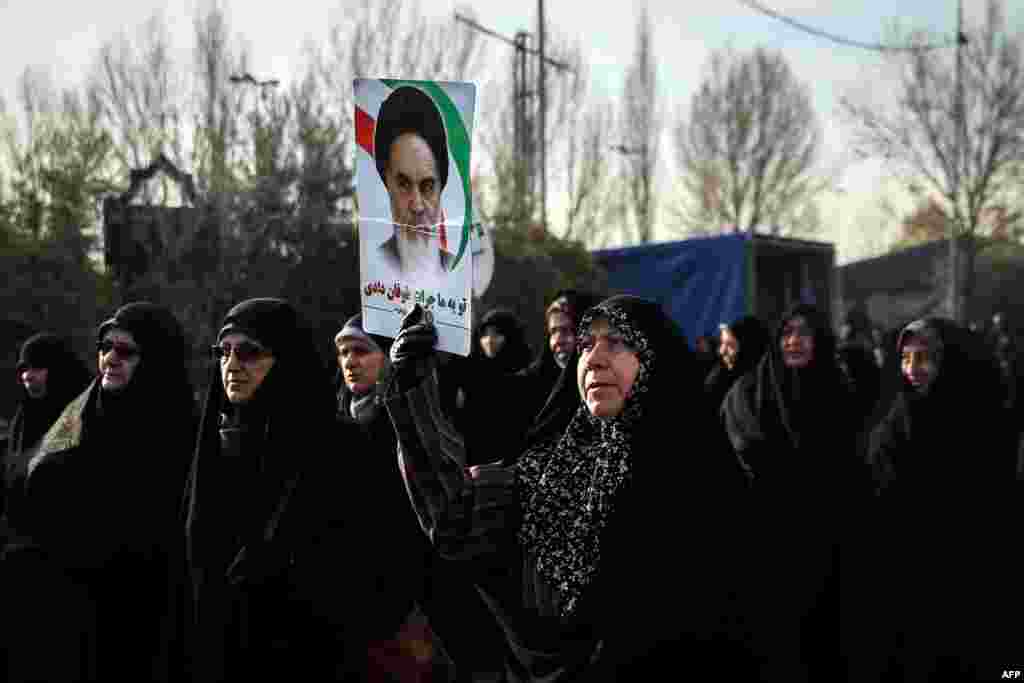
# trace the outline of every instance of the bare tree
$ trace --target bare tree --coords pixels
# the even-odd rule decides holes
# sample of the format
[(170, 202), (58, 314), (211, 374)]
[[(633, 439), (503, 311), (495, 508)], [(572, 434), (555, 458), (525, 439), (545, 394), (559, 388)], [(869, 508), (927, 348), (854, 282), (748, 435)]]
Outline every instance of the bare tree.
[(608, 148), (611, 142), (610, 133), (614, 128), (614, 116), (610, 102), (595, 102), (572, 119), (566, 156), (566, 166), (568, 174), (566, 227), (563, 235), (565, 239), (579, 239), (588, 243), (599, 237), (599, 233), (606, 232), (608, 225), (614, 225), (615, 221), (608, 221), (609, 198), (608, 185), (610, 166), (608, 162)]
[(193, 131), (192, 166), (205, 190), (221, 195), (234, 187), (236, 169), (234, 163), (239, 147), (247, 90), (235, 87), (230, 80), (231, 76), (248, 72), (248, 52), (231, 38), (228, 16), (218, 2), (212, 2), (196, 14), (194, 21), (194, 63), (197, 79), (194, 92), (195, 122)]
[[(887, 66), (892, 70), (897, 96), (891, 106), (849, 97), (842, 100), (842, 109), (855, 133), (855, 144), (860, 154), (884, 158), (901, 172), (914, 194), (924, 194), (936, 198), (950, 219), (949, 225), (954, 247), (948, 279), (951, 315), (958, 320), (969, 319), (967, 304), (974, 285), (975, 237), (981, 232), (987, 210), (1010, 200), (1015, 191), (1024, 154), (1024, 45), (1021, 33), (1009, 31), (999, 0), (989, 0), (983, 23), (966, 27), (958, 47), (959, 61), (953, 51), (919, 50), (887, 53)], [(935, 37), (921, 32), (908, 35), (909, 40), (922, 44), (938, 42)]]
[(794, 223), (800, 223), (805, 231), (816, 223), (817, 208), (812, 199), (829, 184), (814, 173), (823, 135), (806, 86), (797, 81), (782, 53), (759, 48), (743, 55), (728, 48), (714, 52), (708, 61), (706, 78), (691, 99), (689, 117), (680, 115), (673, 131), (677, 161), (681, 169), (684, 198), (679, 214), (689, 228), (707, 232), (729, 230), (751, 232), (765, 226), (774, 234), (793, 232)]
[(102, 46), (87, 82), (90, 95), (98, 101), (103, 122), (115, 141), (116, 156), (123, 170), (145, 168), (162, 152), (179, 167), (185, 167), (185, 114), (187, 103), (186, 87), (179, 67), (172, 57), (173, 48), (165, 16), (156, 12), (143, 24), (134, 40), (123, 33)]
[[(337, 116), (345, 135), (352, 136), (354, 107), (352, 92), (352, 79), (360, 77), (385, 77), (434, 80), (478, 80), (486, 61), (486, 48), (481, 35), (466, 25), (450, 20), (430, 20), (423, 17), (417, 0), (362, 0), (347, 9), (342, 21), (330, 27), (327, 46), (323, 49), (310, 45), (308, 51), (318, 90), (328, 99), (332, 115)], [(472, 16), (472, 10), (460, 10)]]
[[(488, 220), (520, 228), (530, 228), (539, 218), (539, 159), (536, 154), (541, 144), (546, 145), (548, 168), (555, 171), (548, 176), (563, 187), (572, 185), (578, 158), (579, 136), (583, 114), (588, 106), (589, 69), (580, 46), (549, 24), (546, 30), (546, 58), (567, 67), (557, 69), (549, 67), (545, 73), (547, 114), (545, 139), (541, 141), (538, 128), (539, 109), (536, 86), (536, 55), (527, 55), (533, 65), (528, 69), (525, 107), (527, 114), (522, 135), (531, 142), (525, 150), (516, 148), (516, 90), (513, 77), (520, 55), (510, 48), (500, 73), (484, 91), (479, 106), (477, 137), (482, 155), (477, 157), (478, 163), (486, 168), (482, 190), (485, 200), (484, 213)], [(533, 186), (527, 181), (530, 176), (534, 180)]]
[(652, 240), (656, 209), (654, 187), (659, 154), (659, 143), (662, 127), (662, 116), (658, 90), (653, 37), (653, 26), (646, 4), (637, 19), (634, 58), (626, 74), (623, 97), (621, 140), (615, 147), (623, 154), (635, 226), (635, 240), (643, 244)]

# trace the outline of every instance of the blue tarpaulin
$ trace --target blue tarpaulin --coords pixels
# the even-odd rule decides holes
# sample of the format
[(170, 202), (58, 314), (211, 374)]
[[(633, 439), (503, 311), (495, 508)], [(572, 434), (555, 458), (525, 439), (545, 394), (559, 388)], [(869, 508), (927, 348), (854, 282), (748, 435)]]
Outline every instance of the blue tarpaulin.
[(609, 293), (632, 294), (658, 301), (684, 331), (691, 344), (699, 335), (717, 335), (718, 324), (732, 322), (751, 311), (749, 291), (751, 274), (750, 257), (752, 243), (749, 233), (725, 235), (594, 251), (593, 256), (607, 270)]

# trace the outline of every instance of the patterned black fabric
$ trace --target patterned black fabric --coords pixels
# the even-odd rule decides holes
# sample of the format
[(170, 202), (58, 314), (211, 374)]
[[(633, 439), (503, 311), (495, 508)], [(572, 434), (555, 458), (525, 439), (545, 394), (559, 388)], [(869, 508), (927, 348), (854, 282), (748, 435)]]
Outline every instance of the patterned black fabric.
[[(510, 681), (544, 682), (620, 680), (661, 680), (664, 670), (684, 660), (697, 669), (706, 661), (734, 660), (715, 639), (729, 607), (723, 590), (732, 538), (722, 530), (729, 527), (729, 482), (743, 480), (735, 471), (723, 472), (726, 444), (716, 445), (713, 416), (700, 399), (700, 381), (692, 354), (680, 330), (655, 302), (626, 295), (610, 298), (584, 322), (605, 316), (639, 354), (637, 385), (619, 417), (603, 422), (591, 419), (581, 400), (577, 379), (578, 352), (561, 375), (550, 398), (527, 437), (528, 445), (519, 457), (500, 463), (468, 467), (465, 443), (441, 411), (435, 357), (424, 358), (423, 380), (406, 390), (391, 386), (384, 398), (399, 440), (399, 456), (410, 500), (433, 544), (445, 558), (466, 562), (490, 608), (506, 632), (514, 658), (507, 671)], [(663, 524), (666, 519), (701, 520), (687, 525), (675, 548), (665, 548)], [(697, 449), (666, 450), (681, 424)]]
[(624, 310), (614, 306), (605, 305), (591, 309), (581, 320), (578, 338), (582, 336), (596, 318), (604, 317), (638, 356), (640, 369), (622, 412), (613, 419), (605, 420), (592, 416), (585, 405), (580, 406), (566, 432), (552, 448), (534, 448), (520, 458), (517, 464), (524, 514), (519, 536), (524, 548), (536, 555), (538, 572), (563, 594), (563, 616), (568, 616), (576, 607), (579, 596), (595, 575), (601, 559), (601, 536), (614, 507), (615, 495), (629, 478), (632, 431), (642, 414), (642, 397), (648, 392), (649, 379), (655, 367), (655, 355), (648, 340)]

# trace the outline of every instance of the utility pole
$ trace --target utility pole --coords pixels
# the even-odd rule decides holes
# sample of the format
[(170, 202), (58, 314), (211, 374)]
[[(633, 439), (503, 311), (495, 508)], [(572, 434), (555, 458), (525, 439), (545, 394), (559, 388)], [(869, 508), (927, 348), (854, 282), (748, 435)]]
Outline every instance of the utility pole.
[(539, 113), (540, 128), (539, 136), (540, 171), (541, 175), (541, 224), (545, 234), (547, 231), (547, 174), (546, 115), (547, 107), (546, 84), (545, 51), (545, 27), (544, 0), (538, 0), (539, 67), (538, 73)]
[(963, 13), (962, 0), (958, 0), (957, 7), (955, 84), (954, 94), (955, 131), (955, 153), (953, 178), (954, 184), (954, 214), (950, 222), (949, 263), (949, 282), (950, 318), (959, 323), (963, 314), (960, 293), (961, 268), (960, 233), (965, 226), (960, 224), (967, 219), (961, 201), (963, 190), (963, 181), (966, 174), (965, 162), (967, 157), (966, 113), (964, 89), (963, 62), (963, 50), (968, 41), (963, 32)]
[[(513, 71), (515, 89), (514, 100), (515, 128), (514, 135), (518, 169), (517, 176), (519, 209), (528, 206), (526, 195), (534, 191), (537, 172), (540, 176), (541, 208), (542, 225), (547, 228), (546, 127), (547, 93), (546, 88), (546, 68), (550, 66), (561, 71), (571, 71), (571, 66), (546, 56), (546, 42), (544, 26), (544, 9), (543, 0), (539, 0), (539, 31), (538, 48), (528, 46), (529, 33), (518, 31), (514, 40), (483, 26), (471, 18), (455, 13), (455, 19), (490, 36), (506, 42), (516, 48), (517, 56)], [(530, 91), (527, 85), (531, 75), (526, 55), (533, 55), (539, 58), (536, 71), (537, 91)], [(536, 93), (539, 100), (535, 118), (529, 114), (530, 108), (525, 101)]]
[(530, 90), (531, 76), (527, 50), (530, 33), (519, 31), (515, 34), (516, 50), (513, 78), (514, 136), (515, 200), (515, 217), (521, 218), (531, 214), (528, 198), (535, 190), (535, 173), (534, 118), (527, 101), (535, 94)]

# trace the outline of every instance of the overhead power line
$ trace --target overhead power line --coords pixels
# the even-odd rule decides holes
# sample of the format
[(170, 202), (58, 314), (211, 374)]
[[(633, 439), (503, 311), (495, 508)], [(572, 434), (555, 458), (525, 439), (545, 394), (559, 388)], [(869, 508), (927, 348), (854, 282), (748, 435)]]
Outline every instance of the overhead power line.
[(843, 45), (880, 52), (890, 52), (923, 51), (949, 48), (966, 43), (966, 36), (959, 34), (957, 40), (934, 44), (912, 45), (886, 45), (882, 43), (871, 43), (848, 38), (827, 32), (799, 21), (767, 7), (757, 0), (737, 0), (742, 4), (758, 12), (773, 18), (804, 32)]
[[(503, 41), (527, 53), (539, 56), (541, 55), (540, 50), (519, 44), (515, 41), (480, 24), (474, 20), (457, 12), (455, 12), (455, 19), (468, 25), (481, 32)], [(574, 69), (566, 63), (544, 56), (544, 62), (554, 67), (568, 71), (574, 71)]]

